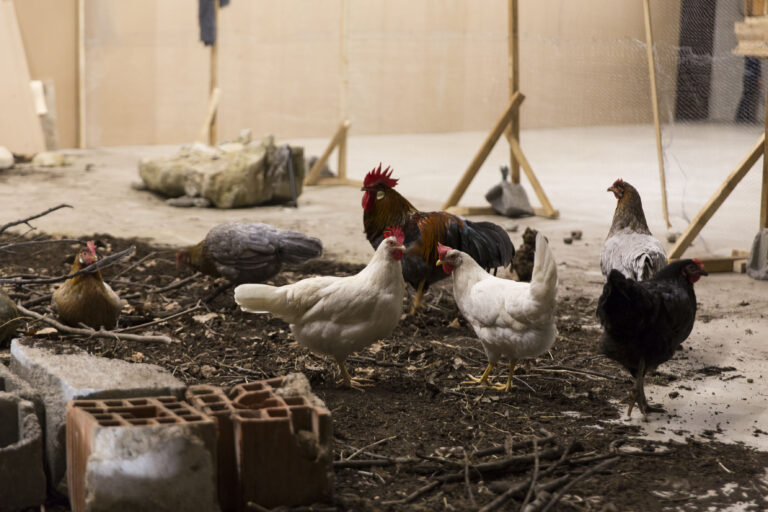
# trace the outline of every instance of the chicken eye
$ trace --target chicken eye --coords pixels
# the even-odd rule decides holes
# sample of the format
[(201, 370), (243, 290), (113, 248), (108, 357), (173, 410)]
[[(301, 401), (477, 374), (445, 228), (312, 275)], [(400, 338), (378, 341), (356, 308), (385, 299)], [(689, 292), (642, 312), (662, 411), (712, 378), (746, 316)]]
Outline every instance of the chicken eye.
[(385, 192), (381, 190), (379, 190), (376, 195), (376, 199), (379, 200), (383, 199), (385, 195)]

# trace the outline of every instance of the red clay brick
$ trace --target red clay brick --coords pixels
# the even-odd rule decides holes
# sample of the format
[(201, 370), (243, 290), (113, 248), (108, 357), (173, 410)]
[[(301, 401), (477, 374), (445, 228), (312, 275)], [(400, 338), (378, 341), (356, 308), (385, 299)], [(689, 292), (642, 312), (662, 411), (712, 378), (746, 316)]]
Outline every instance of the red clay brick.
[[(203, 439), (204, 444), (213, 444), (213, 419), (174, 397), (155, 397), (150, 398), (87, 400), (74, 400), (67, 403), (67, 480), (71, 507), (74, 512), (86, 510), (87, 476), (89, 457), (94, 447), (93, 444), (99, 431), (106, 428), (147, 427), (160, 427), (174, 425), (187, 425), (192, 426), (196, 424), (210, 429), (210, 443)], [(215, 508), (215, 502), (208, 504), (204, 498), (197, 509), (202, 510), (211, 510), (210, 504)], [(215, 446), (208, 446), (209, 453), (215, 450)], [(140, 504), (141, 497), (136, 498)], [(216, 461), (211, 461), (212, 467)]]

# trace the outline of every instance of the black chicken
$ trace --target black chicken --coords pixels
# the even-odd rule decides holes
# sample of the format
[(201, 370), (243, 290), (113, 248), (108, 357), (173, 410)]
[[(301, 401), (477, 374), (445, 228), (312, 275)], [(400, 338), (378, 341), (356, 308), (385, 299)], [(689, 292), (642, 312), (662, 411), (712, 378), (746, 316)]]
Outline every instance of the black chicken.
[(601, 339), (601, 350), (608, 357), (620, 363), (632, 374), (635, 384), (630, 393), (629, 416), (636, 402), (644, 417), (649, 412), (665, 412), (659, 407), (652, 407), (647, 402), (644, 391), (644, 376), (671, 358), (676, 350), (692, 331), (697, 307), (693, 284), (703, 276), (708, 275), (700, 261), (695, 259), (686, 259), (669, 264), (657, 272), (650, 280), (638, 282), (627, 278), (617, 269), (611, 270), (598, 302), (597, 314), (604, 329)]

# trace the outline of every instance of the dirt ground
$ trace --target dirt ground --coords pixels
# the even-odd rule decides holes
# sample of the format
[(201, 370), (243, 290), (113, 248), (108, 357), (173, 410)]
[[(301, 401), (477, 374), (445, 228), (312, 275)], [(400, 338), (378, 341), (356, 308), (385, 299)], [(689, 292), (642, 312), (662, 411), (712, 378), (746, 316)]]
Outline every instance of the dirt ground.
[[(537, 487), (529, 499), (540, 511), (559, 492), (560, 502), (549, 510), (608, 511), (677, 510), (681, 511), (768, 510), (768, 454), (742, 441), (724, 438), (725, 423), (699, 433), (671, 426), (684, 402), (706, 410), (709, 393), (701, 394), (696, 386), (750, 380), (756, 394), (765, 393), (765, 375), (746, 370), (748, 361), (732, 366), (704, 365), (694, 356), (700, 344), (686, 342), (685, 349), (647, 383), (651, 401), (663, 403), (671, 413), (651, 416), (648, 424), (623, 418), (630, 380), (618, 366), (598, 354), (595, 311), (600, 279), (581, 264), (559, 256), (558, 340), (550, 353), (518, 369), (515, 389), (510, 393), (460, 386), (467, 374), (479, 375), (487, 363), (480, 345), (457, 311), (447, 280), (431, 289), (423, 313), (404, 317), (392, 336), (349, 358), (350, 372), (373, 379), (375, 384), (364, 392), (337, 388), (338, 371), (334, 362), (314, 355), (294, 343), (286, 324), (269, 316), (239, 312), (229, 292), (221, 295), (211, 304), (189, 312), (217, 283), (209, 277), (194, 278), (171, 290), (162, 290), (188, 276), (174, 267), (174, 248), (94, 233), (104, 256), (135, 245), (136, 255), (105, 270), (104, 277), (127, 302), (119, 327), (137, 325), (184, 311), (188, 313), (135, 332), (170, 335), (179, 342), (167, 345), (48, 335), (53, 343), (78, 345), (100, 356), (161, 365), (188, 384), (209, 383), (225, 386), (301, 371), (334, 415), (335, 501), (313, 507), (319, 510), (475, 510), (487, 505), (506, 491), (510, 499), (497, 510), (518, 510), (533, 480)], [(707, 337), (707, 327), (734, 317), (751, 319), (754, 332), (765, 321), (763, 289), (744, 278), (741, 303), (717, 295), (719, 286), (733, 286), (721, 276), (711, 276), (692, 339)], [(77, 244), (59, 243), (21, 247), (2, 253), (2, 275), (65, 275)], [(287, 269), (271, 281), (279, 285), (317, 274), (348, 275), (362, 268), (357, 264), (321, 259)], [(14, 299), (41, 313), (47, 312), (47, 295), (55, 285), (39, 285), (8, 289)], [(768, 427), (760, 422), (747, 434), (765, 444)], [(651, 433), (675, 429), (676, 442), (654, 440)], [(747, 336), (743, 321), (729, 327), (735, 338)], [(21, 329), (31, 335), (45, 326), (31, 320)], [(66, 510), (66, 504), (50, 502), (46, 510)], [(1, 347), (0, 359), (9, 360), (8, 347)], [(496, 381), (505, 377), (505, 369), (497, 368)], [(732, 411), (743, 406), (736, 400), (728, 405)]]

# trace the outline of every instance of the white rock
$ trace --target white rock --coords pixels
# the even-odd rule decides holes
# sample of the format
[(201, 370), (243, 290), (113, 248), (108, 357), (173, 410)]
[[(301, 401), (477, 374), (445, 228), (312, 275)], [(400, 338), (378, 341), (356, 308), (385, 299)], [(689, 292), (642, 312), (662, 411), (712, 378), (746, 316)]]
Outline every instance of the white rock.
[(14, 158), (12, 153), (6, 148), (0, 145), (0, 170), (8, 169), (14, 167)]
[(32, 161), (32, 165), (39, 167), (60, 167), (69, 165), (69, 163), (64, 155), (60, 153), (50, 152), (41, 152), (36, 154)]

